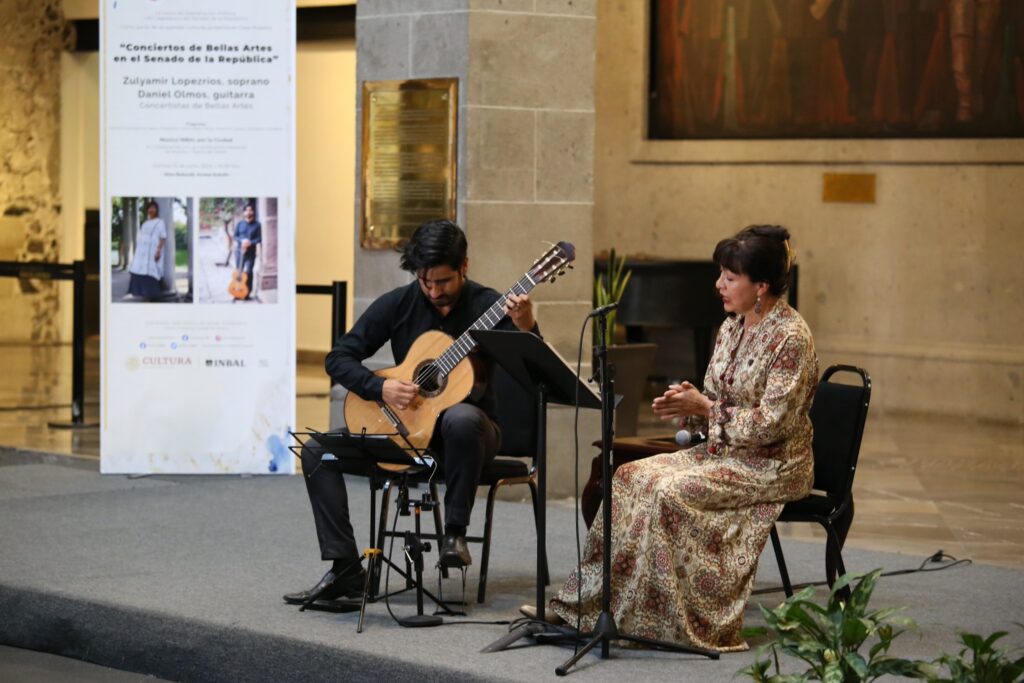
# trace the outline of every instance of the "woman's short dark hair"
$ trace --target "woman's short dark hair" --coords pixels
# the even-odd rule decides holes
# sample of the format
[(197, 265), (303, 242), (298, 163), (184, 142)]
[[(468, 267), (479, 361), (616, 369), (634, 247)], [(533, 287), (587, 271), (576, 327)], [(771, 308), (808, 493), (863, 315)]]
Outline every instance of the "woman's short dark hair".
[(462, 229), (453, 222), (445, 218), (420, 224), (402, 251), (401, 258), (401, 269), (415, 273), (425, 269), (446, 265), (457, 271), (462, 265), (467, 256), (467, 241)]
[(157, 216), (159, 216), (160, 211), (159, 206), (156, 201), (151, 199), (151, 200), (147, 201), (144, 207), (144, 211), (148, 213), (148, 209), (152, 206), (155, 210)]
[(788, 243), (791, 234), (784, 227), (775, 225), (752, 225), (742, 230), (733, 237), (720, 241), (714, 251), (713, 260), (718, 266), (739, 274), (746, 274), (754, 283), (763, 282), (768, 284), (770, 293), (775, 296), (779, 296), (785, 292), (789, 283), (789, 272), (792, 259), (792, 253)]

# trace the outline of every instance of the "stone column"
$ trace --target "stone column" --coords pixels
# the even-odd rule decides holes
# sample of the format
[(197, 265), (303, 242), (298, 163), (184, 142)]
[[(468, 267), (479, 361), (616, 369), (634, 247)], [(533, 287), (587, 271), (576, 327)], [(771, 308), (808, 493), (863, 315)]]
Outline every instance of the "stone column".
[[(59, 170), (60, 53), (64, 43), (64, 25), (61, 0), (6, 0), (0, 3), (0, 70), (4, 91), (0, 99), (0, 229), (20, 235), (5, 234), (1, 243), (10, 247), (0, 258), (24, 261), (58, 261), (60, 256), (58, 238), (60, 223)], [(58, 306), (63, 295), (55, 282), (36, 280), (19, 283), (10, 280), (0, 285), (0, 317), (7, 321), (0, 335), (0, 342), (58, 342)]]
[[(511, 286), (554, 241), (566, 240), (576, 245), (576, 268), (554, 284), (540, 284), (532, 294), (544, 337), (570, 362), (575, 360), (580, 325), (591, 306), (593, 182), (595, 3), (591, 0), (360, 0), (357, 9), (357, 87), (367, 80), (448, 77), (459, 78), (458, 149), (458, 222), (465, 230), (470, 244), (470, 277), (500, 290)], [(358, 316), (374, 298), (390, 288), (411, 281), (400, 269), (394, 252), (361, 250), (356, 234), (355, 307)], [(572, 411), (553, 408), (549, 416), (550, 494), (557, 496), (571, 493)], [(596, 415), (587, 415), (581, 441), (587, 443), (598, 437)], [(588, 447), (582, 455), (588, 463), (592, 452)], [(389, 357), (374, 360), (391, 365)], [(357, 227), (360, 209), (357, 189)], [(590, 357), (588, 335), (585, 357)]]
[(278, 198), (260, 198), (258, 218), (262, 224), (262, 263), (259, 271), (261, 300), (266, 303), (273, 303), (278, 301)]

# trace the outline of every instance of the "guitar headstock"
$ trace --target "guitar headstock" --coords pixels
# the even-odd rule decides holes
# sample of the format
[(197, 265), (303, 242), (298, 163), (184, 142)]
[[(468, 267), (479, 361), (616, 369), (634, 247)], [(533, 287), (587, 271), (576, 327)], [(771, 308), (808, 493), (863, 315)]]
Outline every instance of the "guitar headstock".
[(571, 243), (560, 241), (545, 252), (530, 268), (527, 273), (532, 280), (537, 283), (545, 281), (554, 282), (557, 277), (565, 274), (566, 269), (571, 269), (575, 256), (575, 248)]

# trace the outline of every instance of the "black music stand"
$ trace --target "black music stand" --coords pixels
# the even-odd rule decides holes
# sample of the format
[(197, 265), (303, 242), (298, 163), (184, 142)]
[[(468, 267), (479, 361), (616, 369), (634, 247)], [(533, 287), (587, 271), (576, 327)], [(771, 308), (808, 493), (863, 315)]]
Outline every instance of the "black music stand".
[[(421, 472), (434, 467), (433, 459), (423, 450), (412, 446), (402, 447), (389, 435), (358, 433), (343, 430), (334, 432), (291, 432), (291, 436), (301, 445), (290, 447), (293, 453), (304, 444), (302, 436), (311, 437), (324, 449), (321, 464), (331, 456), (336, 460), (349, 462), (367, 470), (367, 474), (373, 476), (371, 470), (381, 465), (396, 465), (408, 467), (404, 474)], [(435, 626), (442, 623), (442, 618), (436, 615), (425, 615), (423, 611), (423, 595), (429, 597), (444, 614), (455, 615), (443, 602), (423, 587), (422, 573), (423, 569), (422, 552), (430, 547), (421, 542), (420, 510), (436, 505), (437, 501), (428, 501), (429, 493), (425, 494), (422, 501), (410, 499), (407, 492), (399, 498), (404, 498), (409, 506), (415, 508), (415, 532), (407, 534), (407, 552), (414, 556), (415, 579), (381, 552), (380, 561), (386, 563), (409, 583), (415, 586), (417, 597), (417, 615), (397, 620), (401, 625), (411, 627)], [(371, 494), (371, 517), (375, 516), (375, 506)], [(361, 605), (365, 608), (366, 594)]]
[(537, 398), (537, 425), (536, 468), (538, 475), (537, 525), (537, 571), (536, 598), (537, 622), (524, 624), (484, 648), (482, 652), (495, 652), (505, 649), (521, 638), (540, 634), (548, 629), (544, 624), (545, 611), (546, 521), (546, 410), (548, 403), (575, 406), (578, 395), (580, 408), (601, 409), (601, 401), (591, 388), (579, 380), (576, 374), (547, 343), (532, 333), (514, 331), (486, 330), (474, 330), (469, 333), (484, 351), (527, 391)]

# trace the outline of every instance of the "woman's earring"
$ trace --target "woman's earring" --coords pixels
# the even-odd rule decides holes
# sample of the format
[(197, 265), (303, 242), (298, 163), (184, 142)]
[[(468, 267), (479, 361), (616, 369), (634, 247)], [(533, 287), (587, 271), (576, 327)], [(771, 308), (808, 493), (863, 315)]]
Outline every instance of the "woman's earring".
[(753, 308), (754, 313), (760, 315), (762, 311), (762, 304), (760, 295), (758, 295), (755, 304)]

